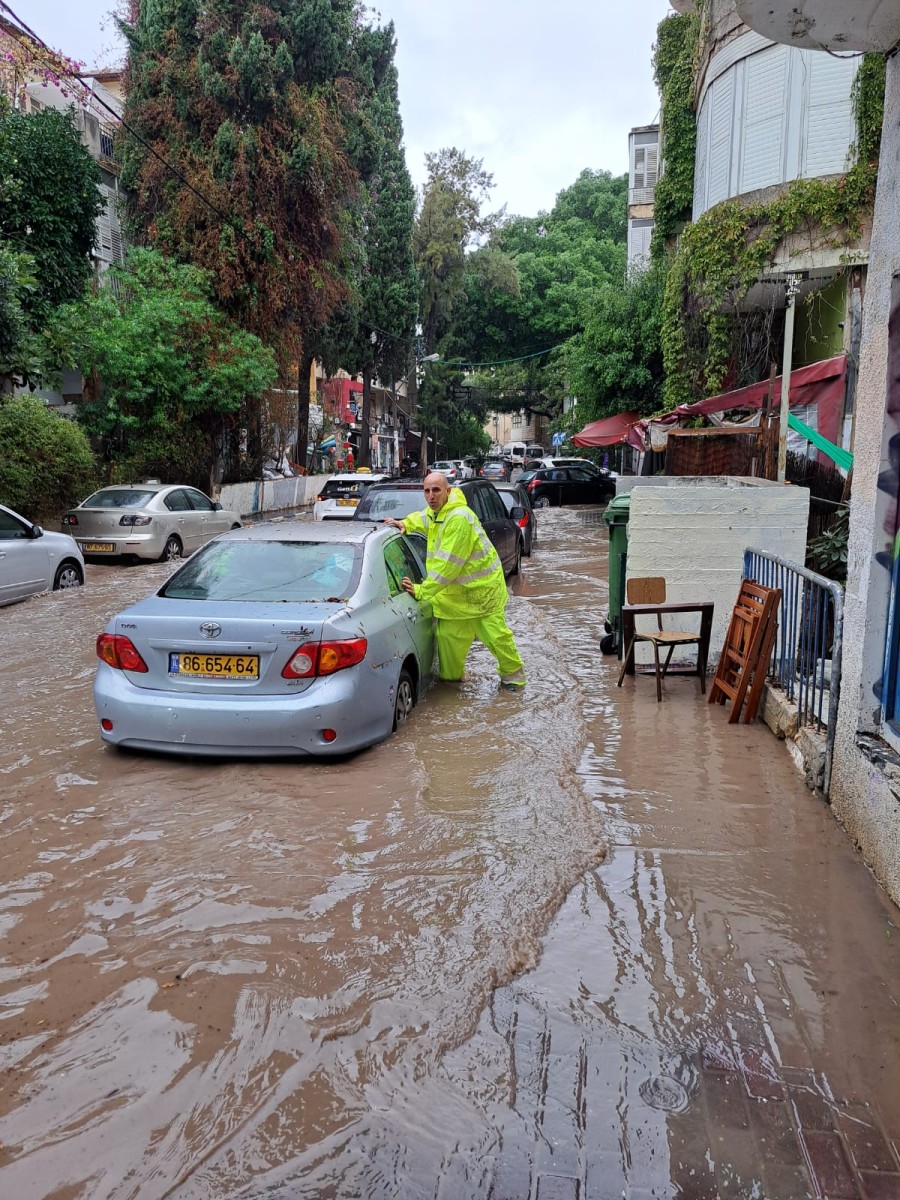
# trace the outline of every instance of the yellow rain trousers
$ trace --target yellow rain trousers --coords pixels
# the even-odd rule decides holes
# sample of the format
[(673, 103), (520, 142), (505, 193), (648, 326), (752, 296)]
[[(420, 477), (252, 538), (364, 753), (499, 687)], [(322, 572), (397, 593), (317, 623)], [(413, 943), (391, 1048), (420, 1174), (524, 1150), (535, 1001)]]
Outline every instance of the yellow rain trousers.
[(504, 616), (508, 595), (501, 562), (487, 535), (459, 489), (452, 487), (447, 503), (436, 515), (430, 508), (404, 518), (406, 533), (422, 533), (427, 537), (426, 579), (414, 588), (415, 599), (431, 604), (435, 617), (440, 679), (461, 680), (467, 655), (476, 636), (496, 658), (502, 683), (518, 686), (525, 685), (524, 666)]

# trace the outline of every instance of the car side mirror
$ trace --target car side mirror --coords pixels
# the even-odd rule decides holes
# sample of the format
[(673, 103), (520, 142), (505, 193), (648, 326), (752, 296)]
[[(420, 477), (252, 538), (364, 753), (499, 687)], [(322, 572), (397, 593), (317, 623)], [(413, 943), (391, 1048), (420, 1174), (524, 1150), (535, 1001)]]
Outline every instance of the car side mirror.
[(36, 539), (41, 538), (44, 534), (43, 528), (37, 524), (32, 526), (31, 534), (32, 538)]
[(514, 520), (518, 521), (522, 519), (526, 516), (526, 510), (524, 506), (517, 505), (512, 507), (510, 513), (510, 517)]
[(219, 502), (214, 502), (213, 507), (214, 511), (222, 511), (224, 506)]

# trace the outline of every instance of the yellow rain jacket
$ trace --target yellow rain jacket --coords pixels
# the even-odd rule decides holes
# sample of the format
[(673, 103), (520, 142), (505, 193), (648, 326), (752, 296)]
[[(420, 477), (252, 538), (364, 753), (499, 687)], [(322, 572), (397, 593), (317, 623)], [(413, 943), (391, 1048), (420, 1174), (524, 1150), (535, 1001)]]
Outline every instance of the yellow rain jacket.
[(500, 559), (476, 515), (468, 506), (459, 488), (452, 488), (445, 506), (436, 514), (429, 508), (403, 518), (406, 532), (426, 534), (427, 539), (426, 580), (414, 587), (415, 599), (430, 603), (435, 617), (442, 620), (473, 619), (504, 610), (508, 597), (507, 588)]

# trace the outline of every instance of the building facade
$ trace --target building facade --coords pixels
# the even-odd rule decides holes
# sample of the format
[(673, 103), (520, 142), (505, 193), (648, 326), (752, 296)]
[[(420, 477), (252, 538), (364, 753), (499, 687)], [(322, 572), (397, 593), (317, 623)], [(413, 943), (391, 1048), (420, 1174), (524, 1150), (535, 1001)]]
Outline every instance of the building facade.
[(629, 173), (627, 247), (627, 261), (629, 270), (646, 266), (649, 261), (650, 247), (654, 225), (654, 191), (659, 176), (660, 160), (660, 125), (648, 125), (633, 128), (629, 134)]

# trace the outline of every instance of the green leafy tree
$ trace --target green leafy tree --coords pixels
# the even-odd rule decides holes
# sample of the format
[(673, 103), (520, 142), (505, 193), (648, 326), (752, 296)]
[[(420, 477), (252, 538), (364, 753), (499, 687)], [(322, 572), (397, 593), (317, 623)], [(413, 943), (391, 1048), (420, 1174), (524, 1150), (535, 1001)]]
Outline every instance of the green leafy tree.
[[(560, 413), (564, 398), (571, 393), (569, 341), (582, 333), (599, 298), (609, 287), (620, 289), (625, 275), (627, 177), (585, 169), (572, 186), (560, 192), (552, 210), (535, 218), (513, 217), (498, 227), (485, 246), (468, 255), (464, 303), (457, 306), (452, 332), (447, 341), (449, 349), (474, 361), (491, 362), (506, 359), (522, 359), (480, 371), (473, 383), (495, 411), (512, 411), (524, 408), (554, 418)], [(514, 285), (496, 279), (483, 269), (483, 258), (499, 254), (514, 269)], [(532, 358), (536, 351), (547, 349), (548, 353)]]
[(47, 336), (46, 326), (56, 307), (81, 295), (92, 272), (90, 255), (95, 235), (95, 218), (102, 206), (98, 168), (82, 144), (71, 115), (47, 109), (31, 114), (11, 109), (0, 96), (0, 389), (44, 382), (53, 376), (60, 350)]
[(0, 495), (5, 503), (33, 519), (51, 518), (86, 495), (96, 481), (97, 467), (87, 436), (78, 425), (47, 408), (43, 400), (30, 396), (15, 396), (0, 401)]
[(278, 374), (274, 353), (257, 338), (223, 315), (213, 303), (213, 282), (207, 272), (169, 260), (154, 250), (132, 249), (125, 268), (114, 272), (115, 287), (105, 287), (64, 317), (80, 319), (78, 364), (92, 385), (77, 414), (85, 430), (100, 442), (114, 473), (151, 473), (165, 479), (184, 479), (209, 487), (216, 462), (240, 445), (240, 430), (252, 424), (266, 390), (274, 385)]
[(665, 263), (658, 263), (643, 271), (633, 271), (623, 284), (606, 286), (597, 292), (582, 333), (573, 338), (569, 346), (569, 366), (572, 389), (578, 398), (578, 424), (631, 409), (648, 416), (662, 408), (663, 366), (661, 339), (662, 316), (666, 277)]

